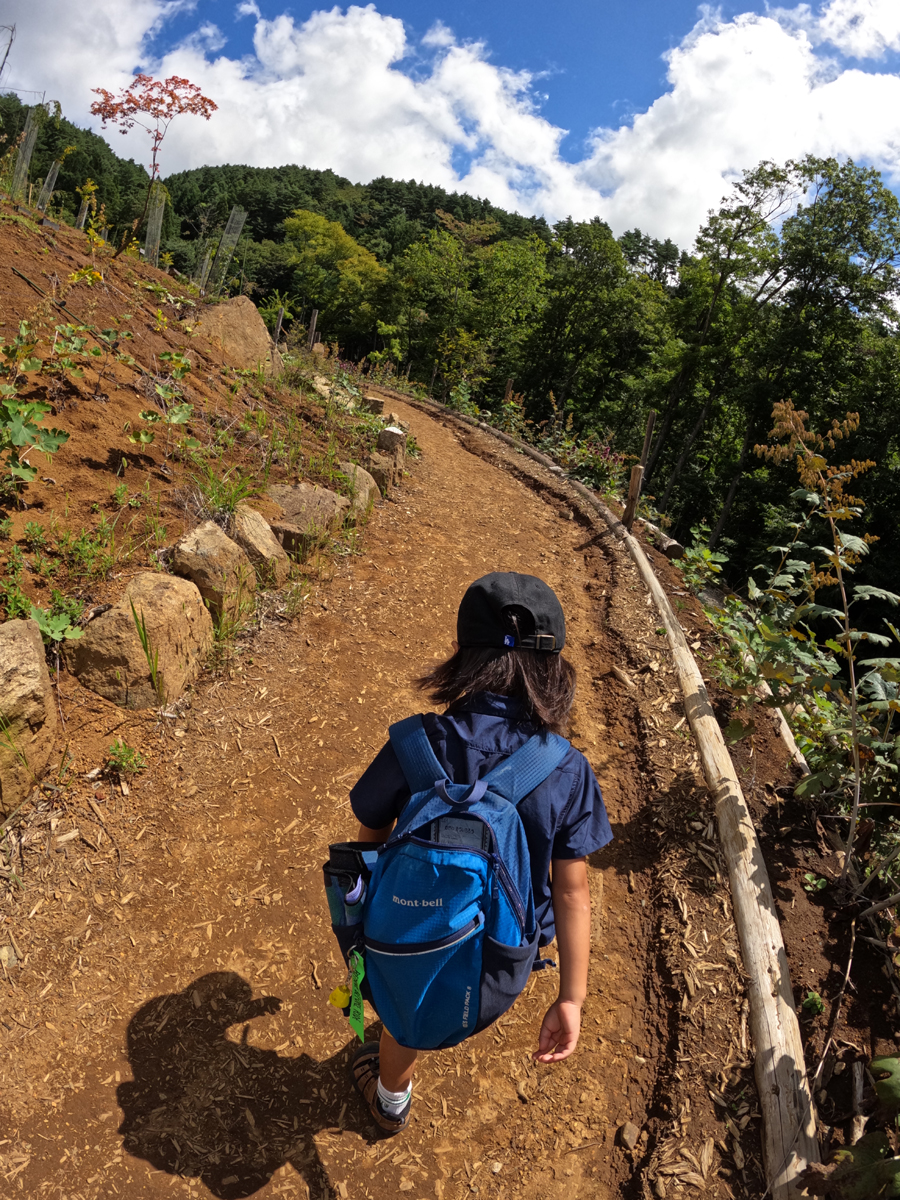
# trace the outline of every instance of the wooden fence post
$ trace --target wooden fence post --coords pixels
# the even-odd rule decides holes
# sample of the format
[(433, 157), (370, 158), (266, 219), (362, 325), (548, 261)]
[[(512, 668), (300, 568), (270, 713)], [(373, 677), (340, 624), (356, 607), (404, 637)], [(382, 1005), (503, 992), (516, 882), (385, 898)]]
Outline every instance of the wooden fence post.
[(622, 523), (627, 530), (631, 532), (640, 495), (645, 467), (648, 458), (656, 414), (656, 410), (650, 410), (647, 419), (644, 440), (640, 462), (632, 468), (627, 501), (622, 519)]
[(632, 527), (640, 494), (644, 471), (644, 465), (636, 464), (632, 469), (630, 479), (629, 490), (622, 521), (625, 528), (630, 532)]
[(310, 325), (308, 339), (308, 350), (311, 351), (316, 339), (316, 328), (318, 313), (319, 309), (313, 309), (310, 320)]

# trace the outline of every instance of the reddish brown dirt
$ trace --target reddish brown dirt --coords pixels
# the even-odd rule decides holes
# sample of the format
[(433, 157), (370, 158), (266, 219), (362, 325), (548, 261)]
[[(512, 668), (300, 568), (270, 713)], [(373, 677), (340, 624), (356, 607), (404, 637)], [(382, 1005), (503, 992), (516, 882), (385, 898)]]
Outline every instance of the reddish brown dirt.
[[(266, 625), (235, 677), (203, 687), (182, 721), (143, 725), (142, 745), (154, 748), (153, 767), (127, 799), (106, 788), (94, 801), (117, 845), (70, 843), (31, 874), (15, 909), (15, 935), (26, 959), (4, 996), (5, 1119), (15, 1187), (30, 1197), (202, 1194), (220, 1195), (381, 1195), (395, 1189), (423, 1196), (639, 1196), (644, 1171), (674, 1135), (706, 1167), (710, 1195), (720, 1194), (714, 1117), (694, 1118), (675, 1054), (683, 1049), (680, 1014), (668, 1006), (682, 992), (669, 973), (679, 948), (658, 944), (680, 894), (688, 914), (712, 901), (703, 955), (724, 965), (706, 1005), (734, 1015), (741, 1003), (736, 978), (726, 984), (733, 941), (707, 872), (696, 882), (673, 860), (671, 834), (660, 839), (651, 829), (703, 813), (705, 801), (682, 730), (662, 736), (680, 718), (673, 674), (636, 577), (609, 538), (513, 476), (464, 450), (450, 431), (410, 409), (423, 458), (398, 500), (377, 510), (360, 557), (339, 560), (332, 580), (315, 587), (306, 615), (294, 626)], [(553, 973), (539, 974), (508, 1019), (459, 1049), (424, 1057), (411, 1131), (388, 1146), (378, 1143), (346, 1080), (347, 1026), (324, 999), (342, 974), (326, 918), (319, 869), (329, 843), (352, 830), (345, 789), (380, 746), (387, 724), (418, 705), (409, 678), (448, 648), (457, 600), (471, 578), (493, 567), (534, 570), (556, 587), (568, 614), (571, 654), (582, 680), (572, 733), (598, 770), (617, 838), (591, 865), (595, 904), (591, 986), (579, 1054), (552, 1070), (537, 1070), (528, 1060), (541, 1014), (554, 993)], [(81, 770), (126, 714), (96, 700), (86, 712), (72, 685), (62, 699), (82, 743)], [(90, 825), (84, 783), (66, 798), (68, 821)], [(616, 1145), (616, 1128), (628, 1119), (643, 1131), (634, 1153)], [(638, 685), (629, 693), (608, 672), (615, 661), (633, 671)], [(215, 997), (209, 973), (225, 971), (228, 997)], [(686, 942), (705, 937), (696, 923), (678, 929)], [(678, 763), (678, 782), (662, 791), (658, 783)], [(710, 1028), (710, 1071), (722, 1065)], [(628, 627), (634, 647), (624, 652), (617, 628)]]
[[(135, 359), (131, 366), (112, 355), (79, 359), (80, 378), (67, 371), (29, 373), (22, 397), (52, 405), (45, 424), (66, 430), (70, 439), (50, 461), (35, 451), (30, 457), (39, 477), (25, 488), (21, 505), (0, 499), (0, 515), (11, 521), (11, 538), (0, 545), (8, 572), (12, 542), (27, 556), (20, 586), (28, 601), (49, 608), (54, 589), (90, 604), (116, 600), (132, 572), (154, 564), (153, 554), (195, 523), (203, 501), (193, 477), (199, 468), (174, 450), (174, 443), (187, 433), (199, 440), (218, 471), (258, 476), (268, 461), (270, 483), (302, 478), (335, 487), (328, 441), (341, 448), (337, 457), (359, 460), (365, 445), (351, 425), (322, 430), (322, 400), (309, 386), (278, 390), (252, 372), (233, 370), (221, 352), (203, 336), (203, 304), (168, 275), (126, 255), (114, 260), (106, 250), (92, 255), (85, 235), (70, 229), (24, 228), (12, 206), (0, 201), (0, 342), (10, 343), (25, 320), (37, 341), (36, 356), (51, 366), (61, 326), (70, 325), (117, 330), (123, 335), (118, 349)], [(182, 352), (192, 369), (176, 386), (195, 412), (189, 425), (175, 428), (167, 446), (166, 427), (156, 424), (153, 444), (136, 446), (128, 437), (144, 427), (138, 413), (159, 407), (156, 383), (172, 384), (162, 353)], [(111, 531), (93, 559), (58, 551), (62, 539), (86, 536), (99, 547), (102, 528)], [(269, 439), (273, 419), (292, 422), (292, 455), (276, 451)], [(103, 272), (103, 283), (70, 282), (74, 272), (95, 265)], [(33, 548), (23, 537), (28, 522), (40, 526), (47, 545)], [(99, 345), (89, 336), (86, 351)], [(22, 276), (47, 294), (44, 298)]]

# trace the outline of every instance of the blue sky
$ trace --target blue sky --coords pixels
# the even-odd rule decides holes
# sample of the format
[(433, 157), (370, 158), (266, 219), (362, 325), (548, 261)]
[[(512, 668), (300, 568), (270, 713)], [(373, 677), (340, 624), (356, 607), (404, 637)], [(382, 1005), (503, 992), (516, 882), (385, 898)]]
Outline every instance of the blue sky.
[[(700, 6), (693, 0), (509, 0), (456, 0), (452, 3), (416, 0), (393, 0), (379, 6), (382, 12), (402, 19), (415, 42), (437, 22), (445, 25), (462, 41), (485, 41), (491, 61), (517, 71), (525, 69), (537, 76), (537, 92), (547, 95), (541, 110), (550, 121), (572, 131), (567, 157), (577, 157), (588, 130), (598, 125), (616, 125), (636, 111), (647, 109), (666, 87), (666, 67), (662, 55), (678, 44), (697, 22)], [(158, 55), (208, 21), (216, 24), (227, 39), (222, 51), (232, 57), (252, 53), (253, 22), (222, 0), (202, 0), (196, 7), (171, 19), (149, 43)], [(282, 4), (275, 0), (256, 0), (263, 17), (271, 19), (286, 11), (299, 23), (326, 5)], [(765, 10), (765, 5), (728, 3), (715, 6), (727, 18), (741, 12)], [(416, 54), (404, 66), (411, 74), (417, 73)]]
[[(48, 91), (74, 120), (90, 125), (91, 87), (120, 88), (138, 67), (158, 76), (187, 75), (220, 105), (211, 122), (179, 117), (166, 139), (162, 173), (208, 163), (301, 164), (331, 168), (357, 182), (384, 175), (420, 179), (486, 196), (504, 207), (556, 217), (601, 215), (618, 231), (636, 225), (689, 246), (701, 221), (743, 171), (765, 158), (779, 161), (808, 153), (845, 156), (877, 166), (894, 186), (900, 179), (900, 0), (816, 0), (770, 7), (754, 1), (699, 8), (685, 0), (555, 0), (455, 0), (454, 5), (406, 0), (328, 7), (264, 0), (4, 0), (4, 20), (17, 22), (18, 37), (5, 81)], [(135, 129), (126, 141), (110, 134), (115, 149), (143, 158), (145, 135)]]

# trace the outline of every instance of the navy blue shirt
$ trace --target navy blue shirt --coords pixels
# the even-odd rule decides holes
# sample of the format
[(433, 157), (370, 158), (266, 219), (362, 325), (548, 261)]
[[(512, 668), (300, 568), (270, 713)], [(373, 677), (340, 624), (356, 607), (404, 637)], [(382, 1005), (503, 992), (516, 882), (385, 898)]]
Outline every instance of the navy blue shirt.
[[(548, 779), (530, 793), (518, 807), (529, 847), (536, 918), (541, 928), (540, 945), (545, 945), (556, 936), (550, 889), (550, 860), (581, 858), (605, 846), (613, 838), (598, 782), (584, 756), (572, 747)], [(453, 783), (472, 783), (481, 778), (528, 740), (537, 731), (521, 714), (521, 703), (510, 697), (481, 692), (448, 715), (423, 714), (424, 727), (436, 755)], [(349, 794), (354, 815), (366, 828), (381, 829), (395, 821), (412, 794), (390, 741), (380, 751)]]

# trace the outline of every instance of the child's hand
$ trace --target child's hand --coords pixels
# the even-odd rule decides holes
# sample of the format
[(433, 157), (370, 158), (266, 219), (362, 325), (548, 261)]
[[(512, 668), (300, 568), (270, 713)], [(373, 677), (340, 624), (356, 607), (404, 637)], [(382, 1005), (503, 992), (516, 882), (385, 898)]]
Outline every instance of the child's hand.
[(567, 1058), (575, 1049), (579, 1038), (581, 1018), (581, 1005), (571, 1001), (557, 1000), (547, 1011), (544, 1017), (539, 1036), (539, 1048), (532, 1056), (534, 1061), (545, 1063), (553, 1063)]

